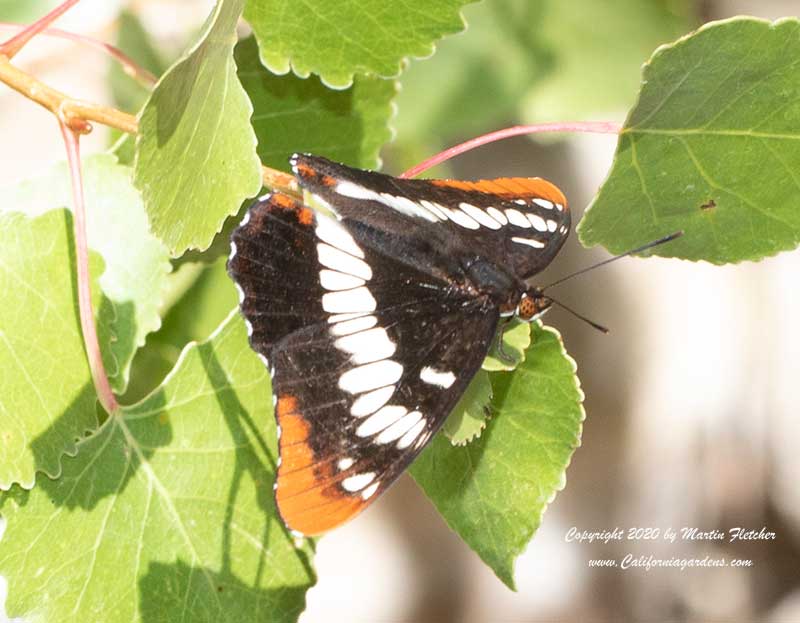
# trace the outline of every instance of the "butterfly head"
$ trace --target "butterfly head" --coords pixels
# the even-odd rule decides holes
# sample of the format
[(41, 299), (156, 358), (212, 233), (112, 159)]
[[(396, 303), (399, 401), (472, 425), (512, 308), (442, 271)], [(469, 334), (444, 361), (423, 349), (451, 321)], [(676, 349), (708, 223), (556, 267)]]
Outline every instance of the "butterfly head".
[(515, 314), (521, 320), (529, 322), (533, 321), (541, 317), (553, 304), (553, 300), (543, 294), (543, 292), (537, 287), (530, 287), (523, 292), (518, 303)]

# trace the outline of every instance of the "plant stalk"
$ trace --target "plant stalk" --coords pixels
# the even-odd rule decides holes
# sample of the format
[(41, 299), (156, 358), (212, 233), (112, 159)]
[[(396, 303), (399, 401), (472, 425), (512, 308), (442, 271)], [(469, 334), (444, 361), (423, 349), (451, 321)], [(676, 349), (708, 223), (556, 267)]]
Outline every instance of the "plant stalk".
[(82, 331), (87, 356), (94, 385), (98, 398), (103, 408), (112, 416), (118, 411), (119, 405), (111, 387), (103, 362), (96, 327), (91, 298), (91, 290), (85, 207), (79, 147), (80, 133), (73, 130), (63, 123), (58, 123), (65, 143), (72, 183), (74, 236), (76, 252), (76, 263), (79, 312)]
[(424, 171), (450, 159), (455, 156), (487, 144), (511, 137), (546, 132), (573, 132), (619, 134), (622, 130), (622, 125), (611, 122), (566, 122), (564, 123), (549, 123), (533, 125), (524, 125), (514, 126), (486, 134), (449, 148), (429, 158), (401, 174), (400, 178), (408, 178), (413, 177)]

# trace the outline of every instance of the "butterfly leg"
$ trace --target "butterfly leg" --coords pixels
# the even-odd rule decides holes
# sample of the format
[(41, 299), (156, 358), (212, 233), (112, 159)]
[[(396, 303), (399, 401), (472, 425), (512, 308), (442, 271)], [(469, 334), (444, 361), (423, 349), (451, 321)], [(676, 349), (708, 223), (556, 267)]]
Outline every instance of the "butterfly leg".
[(497, 353), (498, 358), (504, 363), (508, 365), (512, 365), (516, 363), (516, 360), (504, 350), (503, 341), (504, 334), (513, 318), (513, 316), (506, 317), (503, 322), (499, 327), (495, 335), (495, 342), (493, 350)]

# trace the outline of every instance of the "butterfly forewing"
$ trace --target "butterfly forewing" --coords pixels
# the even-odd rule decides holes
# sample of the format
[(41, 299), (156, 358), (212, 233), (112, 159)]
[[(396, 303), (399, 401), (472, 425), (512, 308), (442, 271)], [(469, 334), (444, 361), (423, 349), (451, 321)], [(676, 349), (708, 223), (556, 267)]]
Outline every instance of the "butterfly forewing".
[(347, 221), (353, 221), (407, 238), (428, 240), (431, 244), (453, 256), (466, 253), (477, 255), (509, 270), (522, 280), (534, 275), (550, 263), (566, 240), (570, 227), (570, 216), (564, 196), (557, 187), (540, 178), (504, 178), (476, 181), (402, 179), (374, 172), (350, 168), (318, 156), (296, 154), (291, 161), (300, 184)]
[(277, 506), (288, 527), (305, 534), (316, 534), (332, 528), (355, 515), (387, 488), (404, 470), (446, 418), (485, 357), (497, 323), (498, 309), (487, 299), (436, 273), (447, 261), (431, 259), (440, 268), (428, 271), (421, 262), (402, 260), (415, 253), (413, 246), (394, 244), (396, 256), (385, 252), (389, 241), (376, 242), (379, 232), (357, 227), (349, 231), (341, 221), (308, 212), (304, 205), (277, 194), (251, 207), (249, 219), (233, 235), (234, 246), (228, 269), (243, 291), (242, 310), (250, 328), (252, 346), (269, 360), (272, 371), (281, 460), (276, 483)]

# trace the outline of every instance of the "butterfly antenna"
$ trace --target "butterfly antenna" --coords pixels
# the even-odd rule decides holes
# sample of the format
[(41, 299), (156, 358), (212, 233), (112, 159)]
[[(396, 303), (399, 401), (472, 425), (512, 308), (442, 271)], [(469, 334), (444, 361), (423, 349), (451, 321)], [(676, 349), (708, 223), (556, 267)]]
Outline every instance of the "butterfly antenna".
[(671, 241), (683, 235), (684, 231), (678, 231), (669, 235), (628, 251), (622, 254), (602, 261), (593, 265), (586, 267), (564, 277), (541, 288), (540, 291), (544, 291), (551, 287), (555, 286), (584, 273), (623, 258), (649, 249)]
[(593, 321), (582, 315), (566, 305), (548, 296), (547, 298), (554, 304), (568, 312), (579, 319), (585, 322), (594, 328), (605, 334), (610, 333), (608, 328)]

